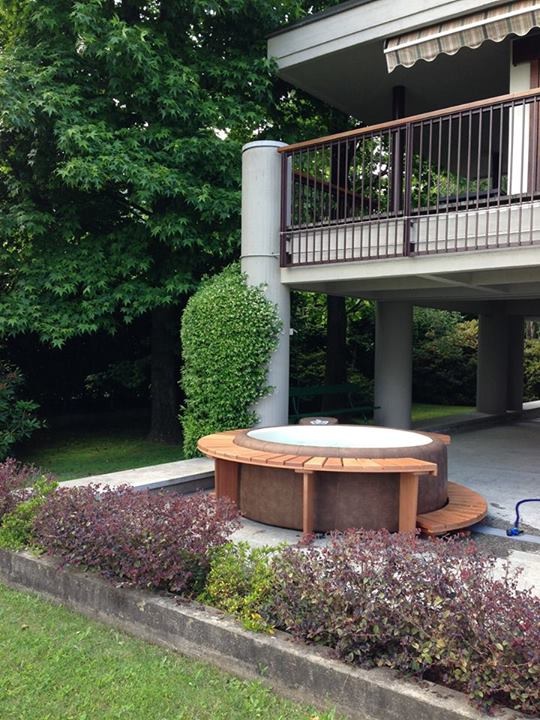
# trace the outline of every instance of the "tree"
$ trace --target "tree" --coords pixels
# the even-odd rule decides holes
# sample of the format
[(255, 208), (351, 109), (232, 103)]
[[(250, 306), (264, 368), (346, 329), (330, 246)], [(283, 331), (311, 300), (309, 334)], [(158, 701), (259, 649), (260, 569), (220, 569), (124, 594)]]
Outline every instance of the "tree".
[[(326, 334), (326, 348), (325, 385), (339, 385), (347, 383), (347, 320), (346, 297), (328, 295), (326, 299), (327, 311)], [(322, 412), (336, 406), (346, 406), (347, 398), (339, 395), (322, 397)]]
[(372, 389), (374, 342), (374, 307), (371, 301), (354, 298), (334, 297), (312, 292), (294, 291), (291, 300), (291, 325), (293, 329), (291, 344), (291, 384), (305, 386), (327, 384), (341, 384), (348, 381), (365, 388), (365, 404), (372, 401)]
[(413, 340), (413, 396), (416, 402), (473, 405), (475, 400), (478, 337), (478, 322), (474, 319), (467, 319), (462, 313), (418, 307), (414, 311)]
[(239, 232), (240, 145), (245, 141), (278, 130), (279, 101), (283, 101), (287, 126), (298, 98), (273, 82), (273, 66), (265, 57), (265, 34), (302, 13), (301, 0), (285, 0), (274, 5), (263, 0), (225, 0), (219, 3), (200, 0), (0, 0), (0, 156), (0, 336), (35, 331), (43, 341), (59, 347), (73, 336), (105, 329), (109, 332), (143, 314), (152, 314), (152, 438), (174, 440), (178, 429), (176, 395), (179, 316), (182, 307), (202, 275), (223, 266), (237, 251)]

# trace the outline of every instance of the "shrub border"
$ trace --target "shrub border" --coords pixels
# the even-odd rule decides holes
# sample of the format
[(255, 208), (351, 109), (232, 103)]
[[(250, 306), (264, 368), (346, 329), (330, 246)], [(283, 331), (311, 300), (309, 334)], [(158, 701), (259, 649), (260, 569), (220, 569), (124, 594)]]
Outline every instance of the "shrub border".
[[(244, 679), (260, 679), (287, 697), (321, 707), (334, 707), (355, 720), (483, 720), (488, 717), (471, 707), (465, 695), (427, 682), (417, 683), (401, 679), (392, 671), (384, 669), (365, 670), (352, 667), (331, 658), (328, 651), (295, 643), (284, 632), (273, 636), (249, 632), (219, 610), (194, 603), (178, 602), (172, 597), (134, 589), (118, 588), (94, 574), (72, 569), (59, 569), (53, 559), (35, 556), (27, 552), (13, 552), (0, 549), (0, 581), (15, 589), (34, 592), (83, 614), (148, 641), (176, 650), (189, 657), (209, 662)], [(496, 716), (501, 720), (515, 720), (526, 716), (511, 710), (501, 709)]]

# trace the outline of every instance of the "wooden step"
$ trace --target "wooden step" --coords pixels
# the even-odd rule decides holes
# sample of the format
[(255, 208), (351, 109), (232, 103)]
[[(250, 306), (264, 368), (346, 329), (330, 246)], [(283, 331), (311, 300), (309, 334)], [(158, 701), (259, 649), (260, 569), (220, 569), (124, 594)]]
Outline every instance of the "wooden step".
[(487, 514), (487, 501), (478, 493), (462, 485), (452, 482), (448, 482), (448, 503), (441, 509), (431, 512), (417, 515), (417, 525), (425, 535), (441, 535), (456, 530), (466, 528), (482, 520)]

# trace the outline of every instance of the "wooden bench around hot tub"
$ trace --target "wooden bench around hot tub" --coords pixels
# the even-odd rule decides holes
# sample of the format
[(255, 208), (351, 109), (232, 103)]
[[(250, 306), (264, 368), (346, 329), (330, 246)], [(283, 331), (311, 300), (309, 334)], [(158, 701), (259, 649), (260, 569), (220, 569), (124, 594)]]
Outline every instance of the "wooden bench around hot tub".
[[(215, 491), (217, 497), (227, 497), (239, 504), (239, 476), (240, 464), (256, 465), (293, 470), (303, 477), (302, 532), (309, 534), (314, 531), (314, 488), (315, 474), (328, 472), (361, 473), (395, 475), (399, 485), (399, 517), (398, 526), (399, 532), (413, 532), (416, 527), (419, 475), (437, 475), (437, 467), (435, 463), (413, 458), (380, 458), (376, 459), (301, 455), (293, 454), (287, 455), (255, 450), (235, 444), (234, 439), (238, 431), (229, 431), (202, 437), (198, 443), (199, 450), (206, 455), (215, 459)], [(437, 436), (438, 441), (445, 437), (445, 443), (450, 440), (444, 436)]]

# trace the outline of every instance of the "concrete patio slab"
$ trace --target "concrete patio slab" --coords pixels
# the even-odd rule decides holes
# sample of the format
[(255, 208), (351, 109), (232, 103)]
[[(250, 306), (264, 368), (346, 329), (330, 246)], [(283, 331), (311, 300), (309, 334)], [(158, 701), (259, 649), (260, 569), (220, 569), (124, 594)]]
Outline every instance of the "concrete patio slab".
[[(452, 442), (448, 449), (449, 461), (449, 479), (463, 484), (484, 495), (488, 500), (490, 516), (504, 523), (505, 527), (513, 524), (515, 516), (515, 504), (522, 498), (540, 498), (540, 418), (459, 433), (452, 436)], [(531, 503), (521, 507), (523, 528), (540, 532), (540, 503)]]
[[(521, 570), (521, 575), (517, 586), (523, 589), (531, 589), (534, 594), (540, 597), (540, 553), (528, 552), (517, 550), (511, 550), (508, 555), (508, 561), (512, 567)], [(497, 562), (497, 568), (500, 572), (504, 565), (503, 560), (499, 559)]]
[(151, 466), (92, 476), (61, 482), (61, 487), (77, 487), (92, 484), (99, 484), (114, 487), (127, 484), (141, 490), (172, 489), (182, 485), (184, 492), (192, 492), (199, 489), (207, 489), (213, 486), (214, 465), (213, 461), (206, 458), (195, 458), (191, 459), (178, 461)]

